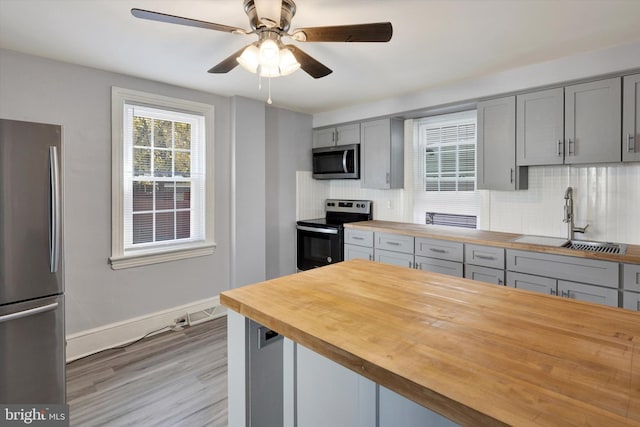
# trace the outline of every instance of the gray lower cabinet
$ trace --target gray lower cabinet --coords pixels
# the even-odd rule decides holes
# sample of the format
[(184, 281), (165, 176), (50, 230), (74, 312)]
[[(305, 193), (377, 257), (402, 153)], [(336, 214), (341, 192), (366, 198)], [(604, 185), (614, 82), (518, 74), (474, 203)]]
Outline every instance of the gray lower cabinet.
[(510, 287), (553, 295), (557, 295), (557, 280), (552, 278), (544, 277), (509, 271), (506, 272), (506, 285)]
[(390, 233), (383, 233), (375, 232), (375, 241), (374, 245), (375, 249), (381, 249), (404, 253), (413, 255), (414, 251), (414, 237), (410, 236)]
[(618, 290), (616, 289), (602, 287), (589, 284), (570, 282), (568, 281), (558, 280), (558, 295), (564, 297), (584, 301), (606, 305), (613, 307), (618, 307)]
[(346, 227), (344, 235), (345, 243), (348, 244), (369, 247), (373, 247), (374, 232), (370, 231), (347, 228)]
[(459, 262), (450, 261), (439, 259), (420, 256), (416, 255), (414, 261), (415, 268), (424, 271), (429, 271), (459, 277), (463, 277), (463, 264)]
[(361, 123), (361, 162), (362, 166), (361, 183), (362, 188), (386, 189), (404, 188), (404, 125), (402, 120), (396, 119), (380, 119)]
[(623, 302), (623, 308), (636, 311), (640, 311), (640, 293), (624, 291), (622, 294)]
[(504, 270), (467, 264), (465, 264), (464, 277), (470, 279), (484, 282), (491, 283), (503, 286), (505, 282), (505, 274)]
[(379, 386), (379, 427), (396, 427), (400, 426), (405, 427), (453, 427), (459, 425), (452, 421), (414, 402), (409, 400), (394, 392), (382, 386)]
[(344, 260), (346, 261), (354, 259), (361, 259), (374, 260), (374, 249), (371, 247), (366, 247), (348, 244), (344, 244)]
[(404, 267), (413, 268), (414, 262), (414, 255), (406, 253), (390, 251), (376, 248), (374, 252), (374, 261), (390, 264)]
[(565, 87), (565, 164), (577, 164), (621, 161), (621, 146), (620, 141), (622, 116), (621, 105), (622, 88), (621, 77), (574, 85)]
[(521, 166), (528, 165), (546, 165), (563, 164), (564, 158), (564, 91), (562, 87), (524, 94), (517, 96), (516, 144), (517, 164)]
[(622, 282), (622, 287), (625, 291), (629, 291), (640, 292), (640, 265), (630, 264), (623, 264), (622, 269), (623, 273)]
[(623, 111), (622, 140), (622, 161), (640, 161), (640, 74), (635, 75), (625, 76), (623, 79)]
[(516, 168), (516, 96), (502, 98), (479, 102), (477, 106), (478, 119), (477, 124), (478, 131), (477, 138), (477, 188), (495, 190), (514, 190), (527, 188), (528, 170), (524, 167)]

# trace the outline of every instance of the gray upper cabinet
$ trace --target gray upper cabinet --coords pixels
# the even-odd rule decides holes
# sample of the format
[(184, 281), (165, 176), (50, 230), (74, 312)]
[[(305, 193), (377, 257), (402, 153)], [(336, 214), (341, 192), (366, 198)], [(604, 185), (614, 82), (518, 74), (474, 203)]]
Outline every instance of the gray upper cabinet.
[(517, 96), (517, 129), (516, 142), (517, 164), (522, 166), (529, 165), (547, 165), (562, 164), (564, 159), (564, 91), (562, 87), (548, 90), (529, 93)]
[(621, 146), (620, 142), (621, 128), (621, 95), (622, 89), (621, 78), (614, 78), (564, 87), (565, 88), (565, 164), (578, 164), (604, 162), (621, 162)]
[(640, 161), (640, 74), (625, 76), (623, 80), (623, 120), (622, 143), (622, 157), (623, 161)]
[(516, 96), (502, 98), (479, 102), (477, 108), (478, 119), (477, 124), (478, 131), (477, 144), (477, 189), (506, 190), (527, 189), (527, 170), (523, 167), (520, 174), (516, 166), (516, 131), (515, 127), (516, 115)]
[(403, 188), (404, 184), (404, 128), (403, 121), (399, 119), (388, 119), (383, 119), (365, 122), (361, 124), (361, 146), (362, 180), (361, 184), (362, 188), (387, 189)]
[(360, 143), (360, 124), (358, 123), (353, 124), (317, 129), (313, 130), (313, 148), (326, 147), (341, 145), (356, 144)]

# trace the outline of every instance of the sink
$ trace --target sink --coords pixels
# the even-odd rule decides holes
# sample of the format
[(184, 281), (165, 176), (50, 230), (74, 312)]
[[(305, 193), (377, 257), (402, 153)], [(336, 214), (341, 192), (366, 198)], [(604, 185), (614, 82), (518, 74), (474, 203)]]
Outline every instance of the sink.
[(513, 240), (514, 242), (521, 243), (537, 245), (559, 247), (565, 247), (563, 246), (569, 242), (566, 238), (559, 238), (543, 236), (526, 235), (520, 237)]
[(608, 242), (598, 242), (588, 241), (574, 240), (570, 240), (565, 243), (562, 247), (577, 250), (592, 252), (612, 254), (617, 254), (624, 255), (626, 252), (627, 246), (623, 244), (612, 243)]

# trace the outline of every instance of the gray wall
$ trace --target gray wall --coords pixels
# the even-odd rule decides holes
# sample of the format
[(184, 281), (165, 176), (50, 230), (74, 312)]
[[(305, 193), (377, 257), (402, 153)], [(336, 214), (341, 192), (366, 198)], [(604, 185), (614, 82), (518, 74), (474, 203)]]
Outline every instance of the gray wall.
[[(127, 76), (50, 60), (0, 49), (0, 118), (61, 124), (63, 128), (63, 150), (65, 197), (65, 241), (67, 333), (71, 334), (137, 317), (215, 296), (231, 286), (232, 260), (232, 231), (237, 241), (233, 246), (238, 251), (242, 275), (234, 283), (245, 283), (265, 277), (265, 269), (276, 273), (280, 267), (266, 267), (265, 199), (273, 200), (267, 192), (281, 193), (279, 188), (265, 188), (265, 170), (273, 170), (265, 156), (265, 129), (283, 129), (283, 142), (275, 141), (282, 153), (298, 150), (301, 142), (310, 150), (311, 117), (274, 109), (277, 114), (268, 116), (276, 122), (266, 125), (264, 103), (238, 98), (229, 98)], [(108, 265), (111, 247), (111, 85), (212, 104), (215, 108), (215, 239), (217, 246), (214, 255), (115, 271)], [(286, 205), (276, 207), (275, 211), (292, 219), (295, 215), (295, 186), (295, 176), (283, 177)], [(294, 254), (293, 244), (288, 237), (272, 240), (289, 244), (287, 249), (274, 248), (276, 253)], [(259, 243), (255, 252), (243, 253), (255, 235)], [(295, 144), (295, 150), (287, 149), (286, 144)], [(261, 200), (257, 209), (254, 205), (256, 197)]]
[(268, 279), (296, 272), (296, 233), (295, 229), (296, 211), (296, 171), (311, 171), (311, 155), (312, 137), (311, 133), (312, 119), (310, 115), (272, 107), (266, 107), (266, 193), (268, 197), (266, 201), (266, 264), (267, 268), (266, 275)]

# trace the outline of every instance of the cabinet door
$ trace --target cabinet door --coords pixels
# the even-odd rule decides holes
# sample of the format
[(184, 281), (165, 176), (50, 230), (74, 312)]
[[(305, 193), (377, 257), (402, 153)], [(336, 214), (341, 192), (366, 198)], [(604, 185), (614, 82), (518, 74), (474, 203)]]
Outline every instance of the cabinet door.
[(374, 253), (374, 257), (375, 261), (390, 264), (399, 266), (412, 268), (413, 266), (414, 257), (413, 254), (409, 254), (385, 250), (375, 249)]
[(379, 385), (379, 423), (379, 427), (396, 427), (400, 426), (405, 427), (453, 427), (459, 425), (452, 421), (388, 389)]
[(516, 136), (515, 125), (516, 113), (515, 96), (507, 97), (478, 103), (477, 112), (478, 116), (477, 161), (477, 189), (506, 190), (524, 189), (527, 185), (524, 168), (519, 173), (516, 167)]
[(564, 88), (557, 88), (517, 96), (516, 145), (517, 165), (543, 165), (562, 164), (564, 155)]
[(508, 271), (506, 283), (507, 286), (531, 291), (553, 295), (557, 295), (557, 280), (550, 278), (530, 275)]
[(505, 265), (505, 252), (504, 248), (470, 244), (465, 244), (464, 248), (465, 258), (465, 262), (470, 264), (482, 266), (499, 269), (504, 269)]
[(354, 124), (339, 126), (336, 129), (336, 145), (358, 144), (361, 142), (360, 133), (360, 126), (359, 122)]
[(624, 291), (622, 296), (623, 298), (623, 308), (640, 312), (640, 294), (638, 293)]
[(623, 264), (623, 282), (622, 286), (624, 290), (630, 290), (640, 292), (640, 265), (634, 264)]
[(336, 145), (336, 129), (332, 127), (331, 128), (317, 129), (313, 131), (313, 148), (328, 147)]
[(426, 257), (461, 262), (463, 261), (464, 251), (464, 243), (427, 238), (415, 237), (415, 249), (414, 251), (416, 255), (421, 255)]
[(623, 120), (622, 143), (622, 153), (623, 161), (640, 161), (640, 74), (625, 76), (623, 80)]
[(429, 271), (459, 277), (463, 277), (463, 263), (419, 256), (415, 256), (415, 267), (423, 271)]
[(621, 128), (621, 78), (614, 78), (565, 87), (565, 164), (597, 163), (602, 162), (621, 162), (621, 146), (620, 142)]
[(362, 141), (361, 149), (362, 171), (362, 188), (388, 189), (391, 188), (390, 184), (391, 180), (390, 151), (390, 121), (385, 119), (367, 122), (361, 124)]
[(504, 285), (504, 270), (502, 270), (465, 264), (464, 271), (464, 277), (470, 279), (500, 285)]
[(373, 253), (374, 251), (372, 247), (366, 247), (348, 244), (344, 244), (344, 260), (347, 261), (353, 259), (362, 259), (373, 260)]
[(300, 345), (296, 345), (296, 413), (298, 426), (313, 427), (339, 426), (346, 427), (363, 427), (375, 425), (376, 419), (376, 384), (352, 371)]
[(618, 290), (596, 286), (588, 284), (571, 282), (559, 280), (558, 283), (558, 295), (569, 298), (606, 305), (613, 307), (618, 307)]

